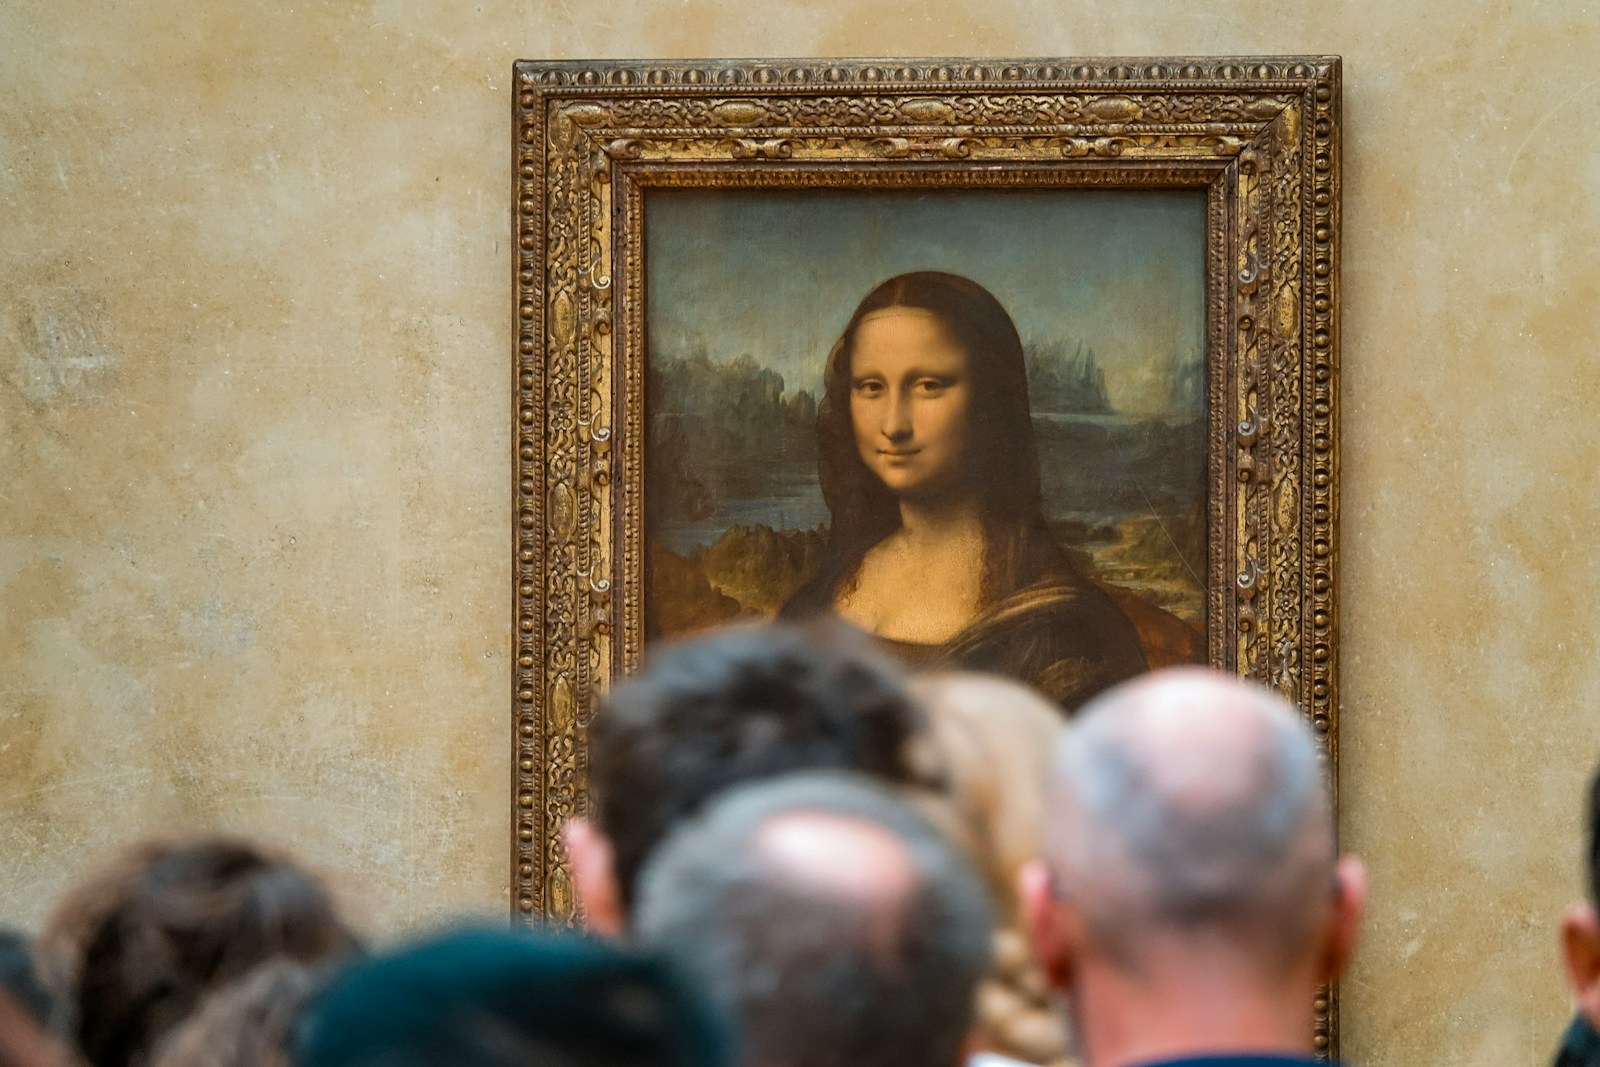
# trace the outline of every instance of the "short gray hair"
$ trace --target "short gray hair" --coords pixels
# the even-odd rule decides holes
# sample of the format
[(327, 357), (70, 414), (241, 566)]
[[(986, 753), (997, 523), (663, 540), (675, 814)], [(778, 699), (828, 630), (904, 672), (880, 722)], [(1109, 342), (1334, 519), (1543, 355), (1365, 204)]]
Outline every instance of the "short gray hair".
[(1111, 691), (1085, 706), (1058, 749), (1049, 851), (1063, 890), (1074, 897), (1103, 942), (1130, 962), (1139, 934), (1157, 929), (1192, 932), (1222, 928), (1286, 961), (1302, 951), (1334, 879), (1334, 847), (1329, 809), (1313, 736), (1293, 708), (1273, 691), (1229, 676), (1190, 669), (1150, 676)]
[[(734, 1024), (740, 1063), (772, 1067), (955, 1067), (973, 1019), (976, 987), (989, 966), (993, 918), (983, 884), (964, 857), (906, 801), (861, 776), (817, 772), (792, 775), (733, 789), (669, 838), (645, 864), (633, 928), (642, 945), (664, 952), (700, 984)], [(818, 816), (883, 834), (896, 865), (909, 874), (897, 888), (874, 899), (826, 884), (839, 872), (798, 870), (763, 851), (764, 832), (787, 816)]]

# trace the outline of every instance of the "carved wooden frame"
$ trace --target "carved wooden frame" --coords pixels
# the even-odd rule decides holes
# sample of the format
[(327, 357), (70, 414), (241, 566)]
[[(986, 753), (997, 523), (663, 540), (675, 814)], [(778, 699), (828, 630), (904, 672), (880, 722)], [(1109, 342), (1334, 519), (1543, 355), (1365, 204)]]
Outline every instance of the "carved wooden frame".
[[(1315, 729), (1337, 786), (1336, 585), (1340, 60), (1336, 57), (1212, 58), (1135, 59), (518, 62), (515, 66), (513, 175), (515, 204), (514, 591), (512, 894), (515, 915), (569, 920), (576, 906), (557, 842), (561, 821), (586, 809), (586, 731), (596, 690), (638, 662), (643, 632), (643, 192), (650, 187), (1205, 187), (1207, 194), (1208, 537), (1207, 626), (1210, 663), (1266, 682), (1297, 702)], [(1318, 1000), (1318, 1048), (1336, 1053), (1336, 990)]]

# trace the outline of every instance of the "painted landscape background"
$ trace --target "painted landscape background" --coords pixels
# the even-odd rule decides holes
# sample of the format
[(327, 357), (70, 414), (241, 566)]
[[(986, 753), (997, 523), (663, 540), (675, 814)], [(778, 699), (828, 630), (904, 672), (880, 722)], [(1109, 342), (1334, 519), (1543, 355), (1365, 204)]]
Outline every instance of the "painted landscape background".
[(830, 521), (816, 476), (815, 417), (826, 355), (859, 300), (879, 281), (902, 271), (938, 268), (969, 276), (992, 290), (1010, 312), (1024, 341), (1047, 517), (1057, 538), (1087, 573), (1135, 611), (1146, 603), (1200, 628), (1205, 567), (1204, 484), (1204, 200), (1200, 192), (1062, 191), (907, 193), (668, 191), (651, 193), (646, 205), (646, 456), (647, 624), (652, 634), (680, 632), (743, 616), (770, 616), (816, 568)]

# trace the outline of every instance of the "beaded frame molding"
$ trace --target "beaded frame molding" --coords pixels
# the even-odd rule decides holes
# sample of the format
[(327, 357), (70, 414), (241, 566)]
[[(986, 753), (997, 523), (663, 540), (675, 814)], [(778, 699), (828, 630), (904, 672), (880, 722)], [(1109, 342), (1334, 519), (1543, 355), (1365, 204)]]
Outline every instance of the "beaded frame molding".
[[(1209, 663), (1272, 685), (1299, 706), (1318, 736), (1337, 787), (1337, 416), (1341, 65), (1338, 57), (916, 60), (517, 61), (514, 71), (514, 446), (512, 908), (521, 921), (572, 921), (577, 907), (558, 838), (564, 819), (588, 811), (586, 736), (596, 693), (640, 661), (644, 616), (644, 213), (649, 189), (1201, 188), (1206, 192), (1207, 563), (1205, 611)], [(1318, 997), (1316, 1042), (1323, 1055), (1337, 1054), (1337, 989)]]

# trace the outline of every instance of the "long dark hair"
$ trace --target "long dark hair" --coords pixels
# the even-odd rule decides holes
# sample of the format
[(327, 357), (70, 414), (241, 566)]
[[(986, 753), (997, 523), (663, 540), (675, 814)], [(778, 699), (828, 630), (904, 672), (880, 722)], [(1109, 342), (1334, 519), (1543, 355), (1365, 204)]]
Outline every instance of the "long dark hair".
[(994, 295), (973, 280), (946, 272), (920, 271), (898, 275), (879, 284), (859, 303), (829, 355), (817, 420), (820, 485), (831, 519), (828, 549), (820, 572), (785, 605), (784, 614), (797, 615), (825, 609), (853, 577), (865, 553), (900, 526), (899, 500), (860, 459), (852, 425), (851, 394), (853, 346), (861, 323), (869, 314), (894, 307), (921, 310), (934, 315), (967, 356), (972, 392), (968, 421), (978, 432), (970, 433), (962, 484), (977, 500), (985, 542), (979, 607), (985, 607), (1018, 588), (1048, 576), (1075, 577), (1063, 554), (1050, 536), (1043, 517), (1038, 453), (1031, 421), (1026, 363), (1021, 341), (1012, 319)]

